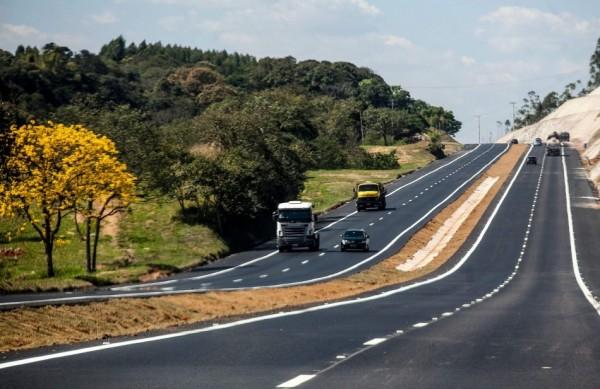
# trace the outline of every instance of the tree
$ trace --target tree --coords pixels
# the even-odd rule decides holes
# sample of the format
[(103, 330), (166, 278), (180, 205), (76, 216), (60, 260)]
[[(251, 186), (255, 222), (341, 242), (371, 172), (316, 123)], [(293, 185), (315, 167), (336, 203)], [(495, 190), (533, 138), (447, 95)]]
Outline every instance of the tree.
[(115, 171), (123, 171), (123, 166), (116, 163), (114, 144), (107, 137), (100, 137), (81, 126), (67, 126), (50, 122), (45, 125), (32, 123), (18, 127), (13, 125), (10, 130), (13, 140), (4, 169), (12, 171), (7, 180), (0, 181), (0, 216), (4, 215), (11, 216), (18, 213), (26, 217), (43, 242), (47, 265), (47, 273), (49, 277), (54, 276), (53, 251), (55, 239), (65, 216), (72, 212), (76, 204), (86, 199), (104, 199), (108, 193), (123, 186), (119, 183), (113, 183), (105, 177), (97, 175), (99, 167), (105, 174)]
[(438, 159), (444, 158), (445, 156), (444, 150), (446, 146), (442, 142), (442, 138), (443, 132), (436, 129), (432, 129), (425, 134), (429, 137), (429, 143), (427, 147), (427, 150)]
[(78, 194), (74, 207), (75, 212), (84, 217), (86, 250), (86, 267), (89, 273), (96, 271), (97, 250), (101, 229), (101, 223), (108, 217), (124, 211), (129, 205), (135, 194), (135, 177), (127, 171), (127, 166), (118, 160), (115, 144), (107, 138), (94, 138), (90, 137), (84, 141), (91, 143), (85, 148), (98, 150), (93, 154), (87, 157), (78, 167), (80, 174), (78, 181), (79, 186), (77, 190)]
[(120, 34), (118, 37), (112, 40), (107, 44), (102, 47), (99, 54), (102, 58), (110, 60), (117, 62), (121, 61), (125, 57), (126, 49), (126, 44), (125, 39)]
[(587, 88), (588, 92), (590, 92), (596, 88), (600, 87), (600, 38), (598, 38), (595, 50), (590, 59), (590, 80), (588, 81)]

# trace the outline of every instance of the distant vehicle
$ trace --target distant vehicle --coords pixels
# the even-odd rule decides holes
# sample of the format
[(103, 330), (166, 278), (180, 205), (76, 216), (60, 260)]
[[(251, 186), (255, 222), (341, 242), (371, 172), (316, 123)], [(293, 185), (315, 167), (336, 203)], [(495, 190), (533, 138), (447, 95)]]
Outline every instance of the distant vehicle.
[(518, 144), (518, 139), (514, 138), (509, 142), (512, 144)]
[(560, 141), (567, 142), (571, 141), (570, 140), (570, 134), (569, 132), (563, 131), (564, 132), (560, 132), (558, 137)]
[(561, 152), (560, 147), (561, 147), (561, 143), (557, 138), (553, 137), (546, 142), (546, 155), (549, 156), (560, 156)]
[(559, 140), (559, 133), (555, 131), (554, 132), (550, 134), (547, 136), (547, 140), (549, 140), (553, 138), (557, 138), (555, 139)]
[(526, 164), (532, 164), (537, 165), (537, 157), (535, 156), (528, 156), (526, 162)]
[(357, 199), (356, 202), (356, 207), (357, 211), (365, 210), (368, 208), (375, 208), (382, 210), (386, 208), (386, 190), (382, 183), (378, 183), (367, 182), (358, 185), (355, 189)]
[(341, 242), (340, 247), (341, 251), (345, 251), (349, 249), (355, 249), (362, 250), (366, 252), (369, 251), (370, 236), (367, 234), (364, 229), (349, 229), (344, 232), (341, 236)]
[(534, 146), (541, 146), (542, 144), (542, 139), (538, 137), (539, 138), (535, 138), (534, 142)]
[(317, 216), (312, 213), (313, 204), (309, 202), (293, 201), (283, 203), (279, 203), (277, 211), (273, 212), (273, 218), (277, 223), (277, 247), (280, 252), (286, 251), (294, 247), (307, 247), (312, 251), (319, 251), (320, 241), (319, 235), (316, 231), (316, 226)]

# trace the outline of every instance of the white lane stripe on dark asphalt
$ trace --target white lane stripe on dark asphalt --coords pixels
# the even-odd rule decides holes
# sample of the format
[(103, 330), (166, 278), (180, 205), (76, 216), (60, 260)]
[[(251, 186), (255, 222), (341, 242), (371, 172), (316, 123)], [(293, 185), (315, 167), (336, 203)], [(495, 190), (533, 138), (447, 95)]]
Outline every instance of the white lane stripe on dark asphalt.
[(372, 346), (377, 345), (386, 341), (388, 339), (384, 338), (375, 338), (363, 343), (363, 345), (370, 346)]
[(311, 375), (303, 374), (296, 377), (277, 386), (277, 388), (293, 388), (298, 386), (306, 382), (314, 377), (315, 377), (315, 375)]

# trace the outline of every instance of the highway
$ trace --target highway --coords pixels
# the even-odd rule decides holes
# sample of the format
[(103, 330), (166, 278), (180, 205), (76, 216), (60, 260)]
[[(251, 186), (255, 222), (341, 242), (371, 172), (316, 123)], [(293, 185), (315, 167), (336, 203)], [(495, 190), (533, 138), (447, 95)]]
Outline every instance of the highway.
[(576, 154), (567, 149), (564, 157), (543, 157), (543, 147), (533, 147), (529, 152), (538, 157), (539, 165), (521, 164), (511, 181), (482, 219), (475, 232), (446, 266), (423, 279), (356, 299), (222, 324), (197, 326), (105, 342), (47, 348), (4, 355), (0, 367), (0, 387), (141, 388), (264, 388), (287, 387), (316, 388), (430, 388), (451, 387), (600, 388), (600, 306), (597, 301), (598, 277), (597, 253), (587, 248), (598, 232), (584, 229), (599, 221), (597, 203), (583, 183)]
[[(147, 296), (194, 292), (219, 289), (224, 290), (286, 286), (317, 282), (358, 271), (379, 261), (398, 251), (414, 232), (430, 220), (449, 203), (463, 193), (476, 178), (508, 149), (507, 145), (488, 144), (475, 147), (433, 164), (411, 175), (401, 178), (388, 185), (387, 207), (385, 211), (356, 212), (354, 201), (323, 215), (319, 221), (321, 248), (318, 252), (310, 252), (302, 249), (285, 253), (277, 253), (274, 240), (251, 250), (235, 254), (206, 266), (156, 282), (62, 293), (0, 295), (0, 309), (7, 309), (17, 306), (78, 302), (116, 297)], [(367, 253), (357, 252), (339, 252), (340, 233), (347, 228), (364, 228), (371, 236), (371, 251)]]

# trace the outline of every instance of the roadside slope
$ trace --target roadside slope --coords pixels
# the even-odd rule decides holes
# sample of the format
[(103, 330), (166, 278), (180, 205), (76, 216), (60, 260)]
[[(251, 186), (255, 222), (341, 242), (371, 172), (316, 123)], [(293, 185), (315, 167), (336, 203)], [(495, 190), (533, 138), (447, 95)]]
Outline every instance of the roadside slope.
[[(565, 131), (569, 132), (573, 144), (582, 154), (584, 161), (589, 164), (591, 178), (596, 184), (600, 184), (600, 147), (600, 87), (587, 95), (569, 100), (563, 104), (553, 112), (538, 122), (509, 133), (499, 138), (497, 142), (504, 143), (514, 138), (518, 139), (520, 143), (531, 143), (537, 136), (545, 140), (550, 133)], [(583, 147), (587, 143), (587, 148)]]

